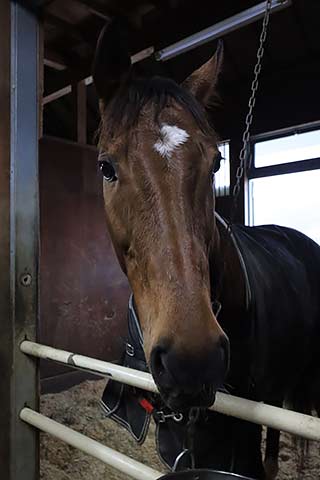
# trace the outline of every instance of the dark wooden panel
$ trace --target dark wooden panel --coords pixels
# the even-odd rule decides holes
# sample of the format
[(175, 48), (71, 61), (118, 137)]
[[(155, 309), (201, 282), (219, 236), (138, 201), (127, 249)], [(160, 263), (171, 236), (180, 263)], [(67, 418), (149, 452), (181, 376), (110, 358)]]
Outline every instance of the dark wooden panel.
[[(40, 143), (40, 207), (41, 229), (40, 341), (53, 346), (106, 360), (118, 359), (126, 332), (126, 314), (129, 289), (126, 278), (121, 271), (113, 251), (107, 231), (103, 207), (101, 179), (97, 169), (96, 154), (95, 149), (44, 137)], [(45, 364), (42, 369), (42, 377), (49, 377), (65, 371), (64, 367), (52, 364)]]

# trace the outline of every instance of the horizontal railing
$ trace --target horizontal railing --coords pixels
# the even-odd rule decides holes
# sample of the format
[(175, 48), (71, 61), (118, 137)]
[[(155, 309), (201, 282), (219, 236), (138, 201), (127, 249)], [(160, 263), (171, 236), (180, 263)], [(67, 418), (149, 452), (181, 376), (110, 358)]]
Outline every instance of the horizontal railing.
[[(315, 417), (253, 401), (220, 392), (217, 392), (215, 403), (210, 409), (223, 414), (231, 416), (254, 423), (263, 425), (311, 440), (320, 441), (320, 419)], [(151, 375), (147, 373), (138, 371), (92, 358), (28, 341), (23, 341), (20, 347), (22, 352), (35, 357), (53, 361), (68, 365), (71, 367), (106, 377), (110, 379), (148, 391), (159, 393)]]
[(100, 460), (121, 472), (137, 480), (155, 480), (161, 478), (163, 474), (139, 462), (96, 441), (80, 433), (28, 408), (23, 408), (20, 413), (20, 419), (44, 432), (45, 432), (95, 458)]

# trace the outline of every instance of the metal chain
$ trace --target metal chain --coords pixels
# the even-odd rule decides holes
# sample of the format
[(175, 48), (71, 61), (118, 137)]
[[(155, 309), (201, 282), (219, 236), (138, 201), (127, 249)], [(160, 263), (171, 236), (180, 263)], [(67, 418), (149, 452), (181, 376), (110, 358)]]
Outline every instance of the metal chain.
[(251, 93), (248, 104), (248, 112), (245, 121), (245, 129), (242, 138), (242, 146), (239, 157), (240, 162), (236, 172), (236, 182), (234, 186), (232, 194), (233, 198), (231, 217), (232, 218), (231, 223), (233, 223), (233, 219), (237, 208), (237, 204), (241, 186), (241, 181), (248, 164), (248, 160), (250, 152), (250, 129), (253, 119), (253, 111), (256, 101), (256, 95), (259, 84), (259, 76), (262, 66), (262, 61), (264, 54), (264, 45), (266, 40), (272, 0), (266, 0), (266, 8), (263, 20), (262, 28), (259, 41), (259, 47), (257, 53), (257, 60), (254, 69), (254, 77), (251, 86)]

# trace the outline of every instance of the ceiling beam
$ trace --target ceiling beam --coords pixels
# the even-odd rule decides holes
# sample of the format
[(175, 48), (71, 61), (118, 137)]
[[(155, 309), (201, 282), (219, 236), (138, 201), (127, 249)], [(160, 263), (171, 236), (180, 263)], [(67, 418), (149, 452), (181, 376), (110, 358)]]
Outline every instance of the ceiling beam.
[[(80, 56), (75, 50), (68, 50), (67, 38), (64, 40), (65, 48), (61, 44), (53, 43), (45, 45), (44, 58), (48, 60), (53, 69), (54, 63), (58, 64), (56, 70), (64, 70), (54, 77), (54, 84), (46, 79), (45, 88), (45, 94), (48, 94), (60, 89), (68, 85), (84, 79), (90, 74), (92, 62), (92, 54), (84, 56)], [(93, 49), (90, 45), (90, 50), (88, 45), (84, 44), (81, 45), (86, 45), (86, 50), (91, 52)]]
[(79, 28), (77, 28), (74, 24), (70, 23), (63, 19), (57, 16), (47, 12), (46, 13), (45, 11), (43, 20), (45, 24), (48, 24), (62, 31), (67, 35), (72, 37), (76, 40), (81, 42), (85, 42), (86, 40), (83, 35)]
[(28, 8), (34, 10), (38, 10), (48, 5), (54, 1), (55, 0), (18, 0), (18, 4), (19, 3)]
[(52, 3), (53, 3), (54, 0), (28, 0), (29, 3), (33, 4), (37, 7), (43, 7), (47, 6)]
[(44, 58), (44, 64), (49, 67), (55, 70), (61, 71), (66, 70), (68, 66), (66, 60), (63, 55), (60, 54), (46, 47), (45, 49)]
[[(47, 104), (60, 98), (72, 92), (72, 84), (69, 84), (54, 92), (45, 96), (43, 99), (43, 105)], [(151, 56), (154, 52), (154, 47), (149, 47), (131, 56), (131, 60), (132, 64), (139, 62)], [(83, 79), (86, 86), (90, 85), (94, 82), (92, 76), (89, 76)]]
[(95, 0), (75, 0), (79, 3), (87, 7), (88, 11), (106, 20), (110, 20), (114, 16), (121, 15), (128, 18), (133, 24), (137, 26), (141, 26), (141, 19), (143, 15), (153, 10), (154, 6), (151, 1), (149, 5), (143, 5), (133, 6), (130, 10), (123, 8), (119, 5), (114, 6), (109, 4), (104, 6), (99, 2)]
[(66, 65), (61, 63), (54, 60), (50, 60), (49, 58), (44, 58), (44, 65), (48, 67), (58, 71), (62, 71), (66, 69), (67, 67)]
[[(232, 16), (214, 25), (181, 40), (155, 53), (155, 58), (158, 60), (163, 61), (178, 55), (193, 48), (199, 44), (203, 44), (209, 41), (242, 27), (258, 19), (263, 13), (264, 3), (260, 3), (254, 7)], [(60, 89), (46, 96), (43, 101), (45, 104), (57, 99), (71, 91), (71, 87), (72, 81), (69, 81), (67, 85), (63, 85)], [(291, 5), (291, 0), (284, 0), (282, 3), (281, 0), (272, 0), (272, 11)], [(139, 58), (135, 60), (136, 62), (148, 57), (152, 54), (149, 49), (146, 49), (139, 53)], [(95, 1), (87, 0), (77, 0), (83, 3), (96, 3)], [(86, 78), (88, 84), (92, 83), (92, 79), (89, 77)]]
[(77, 2), (82, 4), (86, 6), (87, 10), (93, 14), (102, 18), (105, 20), (110, 20), (114, 12), (110, 11), (110, 9), (104, 6), (103, 6), (98, 2), (94, 0), (76, 0)]

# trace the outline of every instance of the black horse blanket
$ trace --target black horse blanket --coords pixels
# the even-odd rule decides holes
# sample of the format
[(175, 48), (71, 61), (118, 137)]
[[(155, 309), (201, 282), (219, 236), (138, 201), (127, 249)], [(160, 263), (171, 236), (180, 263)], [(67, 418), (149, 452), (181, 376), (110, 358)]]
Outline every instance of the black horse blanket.
[[(232, 240), (238, 252), (247, 284), (247, 303), (244, 319), (223, 319), (223, 303), (221, 311), (221, 320), (231, 343), (231, 364), (230, 379), (235, 380), (233, 394), (273, 403), (281, 403), (285, 400), (304, 411), (312, 407), (311, 400), (314, 393), (313, 381), (320, 356), (318, 346), (320, 335), (320, 247), (305, 235), (292, 229), (271, 225), (252, 227), (234, 225), (231, 230)], [(191, 466), (190, 459), (187, 454), (175, 465), (177, 458), (188, 446), (188, 411), (179, 416), (168, 410), (159, 397), (149, 395), (137, 389), (109, 381), (100, 404), (106, 414), (129, 430), (139, 444), (144, 441), (152, 415), (155, 419), (158, 454), (169, 468), (186, 468)], [(244, 422), (209, 411), (200, 411), (193, 432), (193, 452), (196, 467), (212, 467), (232, 471), (235, 466), (235, 444), (244, 444), (243, 429), (240, 437), (235, 430)], [(122, 361), (123, 365), (147, 371), (143, 350), (143, 338), (131, 298), (128, 317), (129, 335)], [(232, 340), (232, 328), (227, 328), (230, 322), (244, 321), (249, 328), (242, 329), (244, 337)], [(219, 228), (225, 228), (223, 221), (218, 217)], [(257, 431), (257, 444), (260, 449), (259, 431)]]
[[(252, 355), (251, 356), (251, 373), (255, 386), (256, 396), (265, 401), (272, 401), (276, 399), (286, 400), (298, 408), (300, 403), (299, 394), (301, 381), (320, 359), (319, 349), (320, 329), (320, 246), (303, 234), (293, 229), (271, 225), (253, 227), (233, 226), (234, 237), (243, 258), (251, 290), (251, 314), (250, 318)], [(307, 395), (307, 385), (302, 395)]]

